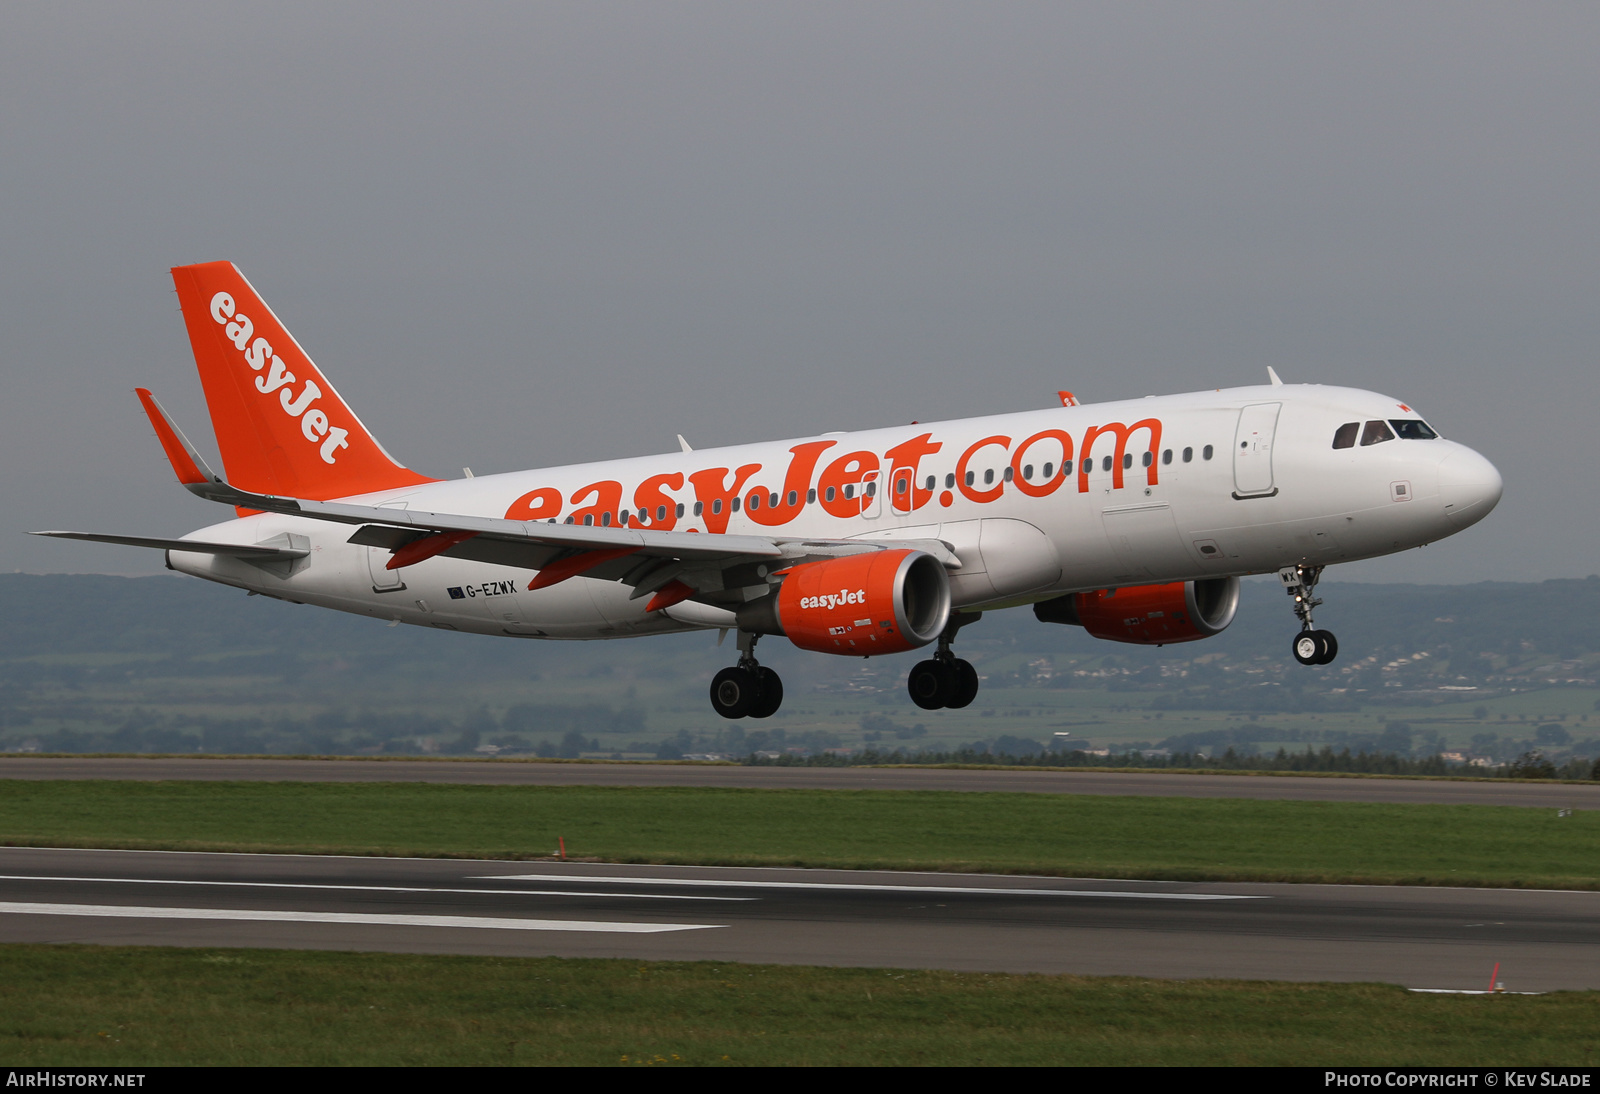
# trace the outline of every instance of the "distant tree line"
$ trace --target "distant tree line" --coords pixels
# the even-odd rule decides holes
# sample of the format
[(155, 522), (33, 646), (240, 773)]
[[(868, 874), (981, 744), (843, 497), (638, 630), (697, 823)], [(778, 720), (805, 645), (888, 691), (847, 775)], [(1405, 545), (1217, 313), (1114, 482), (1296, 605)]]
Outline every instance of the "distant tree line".
[[(162, 715), (139, 709), (104, 730), (64, 728), (9, 733), (8, 748), (57, 753), (187, 753), (284, 755), (323, 754), (440, 754), (521, 753), (547, 757), (573, 757), (601, 749), (596, 734), (645, 733), (645, 715), (636, 709), (602, 706), (517, 704), (498, 717), (483, 707), (458, 720), (401, 712), (328, 710), (307, 718), (200, 718), (186, 713)], [(652, 750), (658, 746), (653, 741), (637, 747)]]
[(1305, 772), (1328, 772), (1409, 776), (1471, 775), (1489, 777), (1585, 779), (1600, 779), (1600, 760), (1575, 757), (1558, 766), (1535, 750), (1502, 767), (1474, 767), (1445, 760), (1440, 754), (1417, 758), (1392, 753), (1308, 748), (1305, 752), (1241, 753), (1230, 748), (1217, 757), (1195, 752), (1153, 753), (1139, 750), (1097, 756), (1080, 750), (1015, 753), (993, 749), (985, 742), (974, 743), (946, 751), (864, 750), (848, 754), (823, 752), (806, 755), (789, 752), (773, 758), (752, 754), (742, 761), (748, 765), (843, 767), (894, 764), (925, 765), (971, 765), (1070, 768), (1123, 768)]

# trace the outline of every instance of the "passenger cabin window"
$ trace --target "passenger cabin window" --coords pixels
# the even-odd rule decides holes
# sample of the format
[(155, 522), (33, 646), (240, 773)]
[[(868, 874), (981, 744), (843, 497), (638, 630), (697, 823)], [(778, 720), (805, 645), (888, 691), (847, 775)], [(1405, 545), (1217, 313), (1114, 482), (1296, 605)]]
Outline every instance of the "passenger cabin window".
[(1193, 447), (1185, 447), (1182, 454), (1182, 459), (1184, 463), (1192, 462), (1193, 456)]
[(1107, 454), (1102, 461), (1102, 471), (1109, 471), (1112, 469), (1113, 461), (1113, 457)]
[(1369, 446), (1395, 439), (1394, 434), (1385, 422), (1378, 420), (1366, 422), (1360, 441), (1361, 446)]
[(1173, 458), (1173, 452), (1170, 448), (1163, 451), (1162, 459), (1163, 465), (1170, 465)]
[(1360, 422), (1350, 422), (1342, 425), (1336, 430), (1332, 445), (1333, 449), (1343, 449), (1354, 447), (1360, 426)]
[(1438, 435), (1424, 421), (1412, 419), (1413, 420), (1390, 420), (1390, 424), (1400, 439), (1413, 440), (1420, 440), (1437, 439)]
[(1212, 445), (1206, 445), (1202, 450), (1202, 459), (1208, 461), (1212, 459), (1214, 454), (1214, 450)]

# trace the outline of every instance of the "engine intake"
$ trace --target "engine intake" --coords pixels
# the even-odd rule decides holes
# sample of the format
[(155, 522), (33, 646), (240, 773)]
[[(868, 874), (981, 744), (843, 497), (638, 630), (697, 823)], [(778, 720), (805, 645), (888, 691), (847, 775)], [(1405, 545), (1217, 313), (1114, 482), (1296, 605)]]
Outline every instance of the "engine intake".
[(786, 635), (795, 646), (812, 651), (853, 656), (866, 656), (902, 652), (926, 645), (941, 634), (951, 611), (950, 583), (942, 564), (933, 556), (915, 549), (875, 551), (798, 565), (788, 570), (775, 594), (741, 607), (736, 615), (741, 629)]
[(1202, 639), (1219, 633), (1230, 625), (1236, 615), (1241, 587), (1237, 576), (1078, 593), (1035, 604), (1034, 611), (1039, 621), (1083, 626), (1095, 638), (1144, 645), (1163, 645)]

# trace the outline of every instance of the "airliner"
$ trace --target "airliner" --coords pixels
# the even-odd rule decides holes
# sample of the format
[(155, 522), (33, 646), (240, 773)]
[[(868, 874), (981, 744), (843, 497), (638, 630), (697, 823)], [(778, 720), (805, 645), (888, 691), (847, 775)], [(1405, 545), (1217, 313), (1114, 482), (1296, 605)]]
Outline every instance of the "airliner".
[(1059, 405), (1015, 413), (697, 450), (679, 436), (679, 452), (443, 481), (408, 469), (386, 451), (232, 263), (216, 262), (172, 269), (225, 475), (216, 474), (145, 388), (136, 392), (180, 483), (199, 498), (233, 507), (233, 518), (175, 539), (62, 531), (35, 534), (163, 549), (169, 569), (272, 597), (426, 627), (533, 639), (604, 640), (707, 629), (736, 634), (737, 663), (716, 673), (709, 692), (713, 709), (727, 719), (771, 717), (783, 701), (782, 679), (755, 659), (758, 640), (777, 635), (810, 652), (863, 658), (933, 647), (908, 673), (909, 699), (923, 709), (967, 707), (980, 688), (975, 668), (952, 652), (960, 630), (988, 611), (1029, 605), (1040, 622), (1078, 626), (1102, 640), (1157, 646), (1212, 637), (1234, 621), (1242, 575), (1277, 574), (1293, 603), (1292, 655), (1303, 665), (1327, 665), (1338, 653), (1335, 635), (1314, 625), (1315, 588), (1326, 566), (1421, 547), (1477, 523), (1500, 501), (1503, 479), (1483, 455), (1441, 436), (1410, 406), (1382, 393), (1284, 382), (1269, 368), (1269, 384), (1094, 404), (1059, 393)]

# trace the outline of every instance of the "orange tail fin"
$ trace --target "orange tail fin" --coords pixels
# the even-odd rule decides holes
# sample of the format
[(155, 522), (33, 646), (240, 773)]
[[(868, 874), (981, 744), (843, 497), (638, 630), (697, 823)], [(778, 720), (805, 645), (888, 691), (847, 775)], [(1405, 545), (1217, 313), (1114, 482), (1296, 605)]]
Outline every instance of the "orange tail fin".
[(317, 501), (435, 481), (401, 466), (379, 444), (231, 262), (216, 262), (175, 268), (172, 272), (227, 478), (233, 485), (249, 491)]

